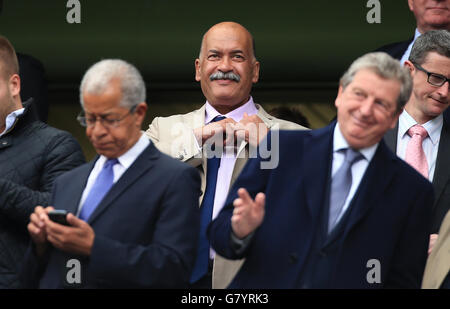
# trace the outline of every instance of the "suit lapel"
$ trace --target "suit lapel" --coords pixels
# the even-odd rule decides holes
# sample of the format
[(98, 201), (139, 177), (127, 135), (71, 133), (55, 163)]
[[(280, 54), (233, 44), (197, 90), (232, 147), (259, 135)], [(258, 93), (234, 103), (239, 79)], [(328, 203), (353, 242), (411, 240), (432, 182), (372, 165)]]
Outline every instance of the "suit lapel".
[(397, 146), (398, 128), (398, 121), (397, 124), (395, 128), (390, 130), (386, 132), (384, 136), (384, 140), (389, 149), (394, 153), (396, 153)]
[(397, 170), (397, 166), (392, 163), (397, 159), (389, 150), (383, 141), (381, 139), (375, 154), (370, 163), (361, 181), (357, 191), (355, 197), (352, 201), (350, 217), (348, 223), (345, 228), (345, 235), (364, 217), (373, 206), (378, 204), (379, 199), (383, 196), (385, 191), (392, 181), (393, 176)]
[(435, 191), (435, 197), (436, 197), (434, 205), (436, 206), (439, 199), (449, 179), (450, 173), (450, 164), (448, 164), (448, 160), (450, 157), (450, 125), (445, 116), (441, 133), (438, 151), (436, 165), (433, 180), (433, 184)]
[(311, 139), (307, 141), (307, 145), (304, 145), (305, 153), (303, 160), (302, 159), (303, 165), (304, 175), (311, 175), (305, 182), (305, 190), (306, 198), (305, 198), (309, 212), (313, 220), (318, 218), (318, 215), (325, 201), (330, 196), (324, 196), (324, 191), (328, 186), (328, 182), (330, 181), (333, 143), (333, 132), (336, 124), (335, 122), (323, 129), (310, 131)]
[(88, 163), (81, 167), (78, 176), (73, 177), (73, 181), (71, 181), (71, 187), (70, 191), (67, 187), (67, 192), (76, 192), (76, 196), (70, 199), (66, 205), (56, 206), (59, 208), (63, 208), (75, 215), (77, 214), (79, 208), (79, 204), (90, 174), (99, 156), (96, 157), (96, 158)]
[(155, 165), (155, 160), (159, 157), (159, 153), (152, 142), (136, 159), (133, 163), (113, 186), (100, 203), (89, 218), (87, 223), (92, 224), (123, 192), (144, 174)]

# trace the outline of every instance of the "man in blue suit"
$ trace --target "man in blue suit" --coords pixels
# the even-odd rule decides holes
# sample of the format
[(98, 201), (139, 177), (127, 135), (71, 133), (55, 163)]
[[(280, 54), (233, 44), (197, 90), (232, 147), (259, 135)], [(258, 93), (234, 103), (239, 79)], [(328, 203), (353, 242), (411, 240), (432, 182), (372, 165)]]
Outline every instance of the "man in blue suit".
[(229, 287), (234, 288), (383, 288), (388, 287), (419, 288), (427, 256), (428, 237), (434, 190), (429, 182), (390, 151), (382, 140), (384, 133), (394, 126), (411, 92), (411, 77), (398, 61), (383, 53), (370, 53), (356, 60), (342, 77), (335, 104), (338, 110), (337, 121), (322, 129), (310, 131), (272, 132), (268, 139), (273, 154), (278, 151), (279, 165), (272, 169), (261, 169), (264, 160), (258, 157), (249, 161), (234, 186), (221, 213), (209, 227), (209, 234), (213, 248), (220, 254), (229, 258), (246, 258), (245, 263)]
[[(135, 67), (123, 60), (101, 60), (91, 67), (84, 76), (80, 88), (80, 97), (84, 113), (77, 118), (86, 129), (86, 134), (99, 155), (91, 162), (63, 175), (56, 180), (53, 191), (51, 207), (36, 207), (28, 227), (33, 243), (28, 250), (23, 267), (22, 278), (28, 287), (52, 288), (72, 287), (95, 288), (114, 288), (118, 287), (135, 288), (170, 288), (187, 286), (195, 258), (199, 226), (198, 202), (200, 191), (200, 178), (196, 169), (160, 153), (140, 129), (147, 107), (145, 100), (146, 91), (144, 81)], [(66, 217), (68, 227), (50, 220), (48, 214), (53, 208), (66, 210), (70, 212)]]

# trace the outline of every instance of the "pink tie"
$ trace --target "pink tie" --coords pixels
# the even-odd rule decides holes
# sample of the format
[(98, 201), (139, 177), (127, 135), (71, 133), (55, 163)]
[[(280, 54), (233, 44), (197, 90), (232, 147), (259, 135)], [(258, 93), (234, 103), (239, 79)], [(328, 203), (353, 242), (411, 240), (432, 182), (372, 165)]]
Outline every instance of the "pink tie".
[(422, 143), (424, 139), (428, 136), (427, 130), (420, 125), (414, 125), (408, 130), (408, 134), (411, 138), (407, 146), (405, 160), (408, 163), (424, 176), (426, 178), (428, 178), (428, 165), (426, 156), (422, 147)]

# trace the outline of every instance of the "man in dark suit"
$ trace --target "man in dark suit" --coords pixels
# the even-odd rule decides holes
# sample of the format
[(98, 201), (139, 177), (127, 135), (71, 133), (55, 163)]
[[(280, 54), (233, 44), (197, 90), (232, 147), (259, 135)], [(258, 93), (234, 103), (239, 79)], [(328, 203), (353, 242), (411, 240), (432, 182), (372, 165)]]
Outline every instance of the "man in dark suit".
[(271, 132), (270, 143), (272, 155), (279, 154), (279, 165), (273, 169), (263, 169), (261, 156), (250, 160), (232, 189), (223, 210), (208, 229), (213, 249), (228, 258), (246, 257), (246, 262), (229, 287), (234, 288), (367, 288), (400, 287), (419, 288), (425, 264), (433, 190), (430, 183), (388, 149), (381, 139), (388, 129), (394, 127), (399, 115), (411, 92), (411, 79), (407, 71), (396, 61), (385, 53), (372, 53), (357, 59), (342, 77), (335, 104), (338, 110), (337, 122), (319, 130), (287, 132)]
[(428, 31), (433, 30), (445, 29), (450, 31), (450, 0), (408, 0), (409, 9), (413, 12), (416, 20), (416, 28), (414, 36), (405, 41), (393, 43), (381, 47), (376, 51), (382, 51), (401, 61), (402, 66), (409, 57), (413, 43), (422, 34)]
[[(145, 100), (145, 84), (136, 68), (123, 60), (103, 60), (91, 67), (84, 76), (80, 88), (80, 95), (84, 113), (77, 118), (86, 128), (86, 134), (99, 155), (95, 160), (61, 176), (54, 184), (51, 208), (36, 207), (28, 227), (34, 244), (29, 248), (23, 267), (23, 278), (28, 287), (53, 288), (67, 287), (108, 288), (116, 287), (137, 288), (141, 287), (162, 288), (185, 287), (188, 282), (195, 256), (199, 226), (198, 201), (200, 190), (200, 179), (197, 170), (159, 152), (140, 129), (147, 107)], [(48, 212), (54, 208), (70, 211), (66, 218), (68, 227), (49, 220)]]
[[(435, 202), (432, 208), (432, 223), (429, 252), (437, 238), (440, 226), (443, 219), (450, 207), (450, 115), (444, 113), (450, 102), (449, 80), (450, 72), (450, 32), (443, 30), (434, 30), (421, 35), (414, 44), (409, 59), (405, 62), (405, 66), (409, 71), (413, 80), (413, 89), (411, 97), (408, 101), (396, 127), (385, 134), (385, 141), (389, 148), (401, 158), (405, 160), (423, 174), (433, 185), (435, 192)], [(420, 137), (419, 133), (414, 134), (415, 130), (422, 130), (424, 135)], [(419, 144), (415, 147), (416, 139), (420, 139)], [(423, 160), (414, 160), (419, 155)]]

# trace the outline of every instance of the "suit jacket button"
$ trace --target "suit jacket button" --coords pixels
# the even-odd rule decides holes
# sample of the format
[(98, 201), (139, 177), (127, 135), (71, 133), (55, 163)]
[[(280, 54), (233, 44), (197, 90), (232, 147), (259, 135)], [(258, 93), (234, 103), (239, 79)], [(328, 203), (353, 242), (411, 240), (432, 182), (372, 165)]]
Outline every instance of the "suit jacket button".
[(289, 261), (291, 264), (295, 264), (298, 260), (298, 255), (295, 253), (291, 253), (289, 256)]

